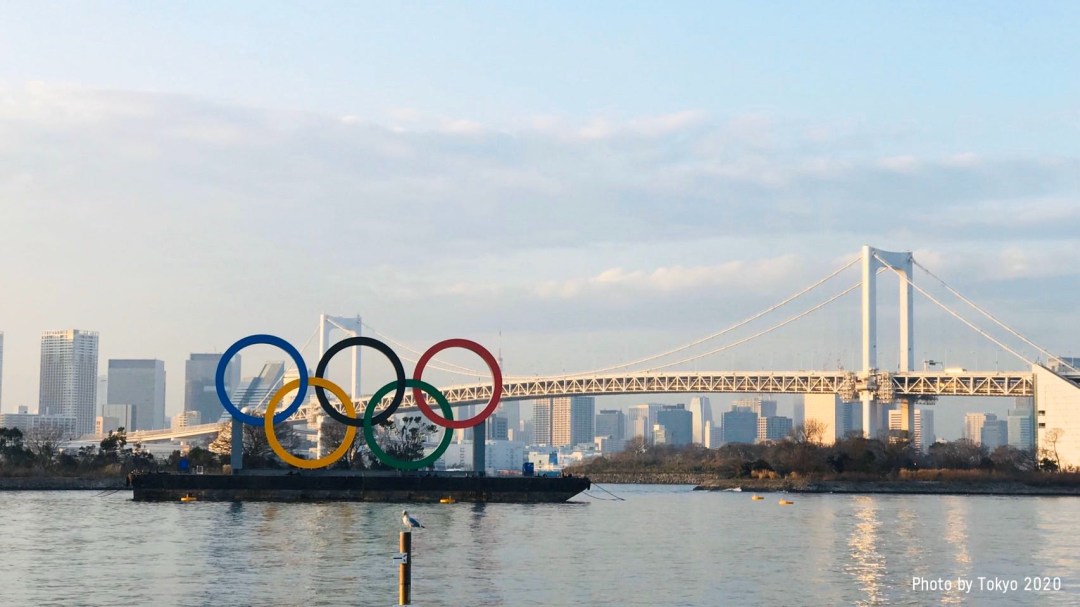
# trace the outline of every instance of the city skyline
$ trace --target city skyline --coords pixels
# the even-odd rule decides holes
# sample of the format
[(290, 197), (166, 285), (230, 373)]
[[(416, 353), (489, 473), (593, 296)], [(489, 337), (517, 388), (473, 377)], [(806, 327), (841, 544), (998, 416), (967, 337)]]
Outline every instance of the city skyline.
[[(218, 20), (189, 5), (158, 11), (72, 5), (61, 20), (49, 5), (15, 5), (0, 26), (0, 51), (13, 58), (0, 72), (0, 194), (6, 218), (0, 225), (0, 330), (5, 331), (2, 406), (6, 412), (36, 402), (39, 333), (66, 327), (99, 331), (101, 357), (165, 360), (168, 416), (183, 410), (184, 362), (191, 353), (221, 352), (244, 334), (271, 332), (301, 346), (321, 313), (360, 315), (374, 327), (420, 350), (445, 337), (466, 336), (503, 352), (507, 374), (550, 375), (610, 365), (682, 344), (746, 318), (843, 264), (864, 244), (916, 253), (915, 258), (1003, 321), (1057, 354), (1077, 356), (1080, 337), (1072, 304), (1080, 294), (1080, 143), (1080, 87), (1068, 77), (1080, 59), (1072, 29), (1079, 8), (1049, 4), (957, 11), (947, 6), (850, 6), (781, 11), (751, 5), (634, 6), (598, 3), (585, 6), (340, 7), (332, 11), (278, 5), (255, 13), (228, 6)], [(702, 365), (714, 369), (858, 368), (857, 293), (827, 311)], [(972, 369), (1016, 368), (1017, 362), (916, 294), (916, 358)], [(934, 418), (942, 435), (957, 436), (964, 410), (1006, 411), (1004, 403), (946, 405), (958, 414)], [(282, 355), (255, 349), (244, 351), (244, 377)], [(892, 317), (883, 309), (881, 363), (890, 366)], [(598, 408), (627, 407), (641, 401), (604, 398)], [(937, 283), (917, 272), (916, 283), (933, 291)], [(377, 365), (364, 378), (381, 379)]]

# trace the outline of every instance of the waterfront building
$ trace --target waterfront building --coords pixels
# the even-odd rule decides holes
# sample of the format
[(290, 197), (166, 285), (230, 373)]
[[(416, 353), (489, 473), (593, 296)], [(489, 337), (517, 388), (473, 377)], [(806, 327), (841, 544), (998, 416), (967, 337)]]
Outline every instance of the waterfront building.
[(794, 427), (792, 418), (781, 416), (772, 416), (768, 417), (759, 417), (757, 421), (757, 433), (756, 442), (763, 443), (778, 441), (783, 440), (788, 437)]
[(687, 408), (692, 416), (692, 430), (691, 443), (704, 445), (708, 442), (705, 429), (707, 424), (709, 424), (713, 421), (711, 405), (710, 401), (708, 397), (692, 397)]
[(20, 407), (18, 413), (0, 414), (0, 427), (18, 429), (25, 435), (42, 431), (49, 431), (56, 428), (59, 438), (66, 439), (73, 439), (85, 433), (78, 431), (76, 417), (68, 415), (36, 414), (29, 413), (27, 407)]
[[(664, 429), (664, 444), (679, 446), (692, 443), (692, 413), (681, 404), (676, 405), (664, 405), (657, 413), (657, 422), (654, 427), (654, 433), (657, 426)], [(654, 437), (654, 442), (658, 442)]]
[(986, 413), (986, 418), (980, 432), (981, 445), (989, 452), (997, 448), (1008, 444), (1008, 427), (1007, 420), (999, 420), (995, 414)]
[(154, 359), (109, 359), (108, 364), (108, 391), (107, 404), (114, 403), (130, 404), (134, 408), (132, 426), (126, 428), (130, 431), (161, 429), (165, 427), (165, 403), (166, 375), (163, 361)]
[[(517, 441), (499, 440), (485, 441), (485, 472), (490, 475), (521, 474), (523, 464), (526, 460), (524, 445)], [(452, 443), (435, 464), (436, 469), (451, 470), (473, 470), (473, 444), (468, 442), (462, 443)]]
[(93, 432), (95, 419), (99, 336), (97, 332), (70, 329), (44, 332), (41, 338), (41, 351), (39, 393), (39, 413), (48, 416), (66, 416), (76, 418), (75, 426), (77, 434), (88, 434)]
[[(225, 412), (218, 398), (215, 381), (217, 368), (222, 355), (218, 353), (191, 353), (185, 364), (184, 412), (197, 412), (202, 423), (212, 423), (220, 419)], [(226, 393), (231, 395), (240, 383), (241, 355), (239, 354), (233, 357), (226, 368), (225, 381)]]
[[(1080, 390), (1074, 382), (1038, 365), (1034, 365), (1032, 369), (1035, 376), (1036, 425), (1035, 430), (1037, 436), (1036, 449), (1047, 449), (1047, 456), (1058, 459), (1057, 463), (1063, 467), (1080, 466)], [(1076, 361), (1076, 366), (1080, 369), (1080, 361)]]
[(3, 343), (4, 335), (3, 331), (0, 331), (0, 411), (2, 411), (3, 382)]
[(757, 437), (757, 426), (758, 414), (749, 406), (732, 405), (731, 410), (722, 414), (723, 443), (754, 443)]
[(605, 437), (620, 444), (624, 442), (626, 437), (626, 416), (622, 410), (614, 409), (602, 410), (596, 415), (594, 432), (596, 437)]

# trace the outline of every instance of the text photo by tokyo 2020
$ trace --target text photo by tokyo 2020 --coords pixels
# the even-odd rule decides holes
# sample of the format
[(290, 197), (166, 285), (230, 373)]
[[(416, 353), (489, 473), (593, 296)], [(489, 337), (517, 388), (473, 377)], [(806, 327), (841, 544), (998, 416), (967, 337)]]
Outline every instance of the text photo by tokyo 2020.
[[(277, 336), (265, 334), (255, 334), (240, 339), (227, 349), (220, 359), (216, 372), (216, 389), (220, 402), (233, 419), (249, 425), (264, 427), (270, 447), (284, 461), (299, 468), (312, 469), (329, 466), (346, 455), (359, 427), (363, 430), (365, 440), (372, 453), (382, 462), (396, 469), (418, 469), (432, 465), (447, 449), (452, 439), (450, 430), (474, 427), (488, 418), (497, 409), (502, 393), (502, 373), (497, 361), (489, 351), (478, 343), (461, 338), (447, 339), (432, 346), (418, 359), (412, 378), (407, 379), (401, 359), (387, 344), (369, 337), (357, 336), (342, 340), (327, 349), (317, 365), (314, 377), (309, 375), (307, 367), (300, 353), (292, 344)], [(295, 362), (299, 377), (284, 384), (270, 398), (265, 412), (261, 417), (242, 412), (230, 399), (225, 384), (226, 370), (231, 359), (243, 348), (259, 344), (275, 346), (287, 353)], [(480, 413), (470, 419), (454, 420), (451, 407), (444, 394), (421, 378), (426, 365), (437, 353), (450, 348), (462, 348), (477, 354), (487, 365), (492, 373), (493, 389), (489, 401)], [(328, 455), (315, 459), (301, 459), (283, 448), (274, 433), (274, 425), (283, 422), (297, 411), (306, 398), (309, 385), (313, 387), (320, 406), (331, 418), (347, 426), (345, 437), (337, 449)], [(374, 437), (374, 426), (390, 419), (402, 402), (407, 388), (411, 388), (417, 407), (433, 423), (447, 429), (436, 449), (421, 460), (408, 461), (393, 457), (380, 448)], [(331, 358), (347, 347), (366, 347), (375, 349), (387, 357), (394, 369), (396, 379), (384, 385), (371, 396), (362, 416), (358, 416), (351, 397), (338, 385), (323, 377)], [(293, 390), (297, 392), (289, 406), (275, 414), (277, 408), (285, 396)], [(325, 395), (327, 389), (342, 403), (345, 413), (338, 411)], [(376, 415), (375, 408), (393, 390), (393, 395), (389, 405)], [(437, 414), (427, 402), (424, 392), (434, 398), (443, 414)]]

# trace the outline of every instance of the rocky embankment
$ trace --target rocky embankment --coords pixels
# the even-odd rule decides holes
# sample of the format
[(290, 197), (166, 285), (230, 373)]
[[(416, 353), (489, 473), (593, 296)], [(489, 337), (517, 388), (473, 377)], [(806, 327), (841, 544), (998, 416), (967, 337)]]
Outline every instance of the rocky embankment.
[(601, 484), (671, 484), (702, 485), (713, 481), (714, 476), (706, 474), (661, 473), (583, 473), (574, 470), (575, 476), (581, 475), (586, 476), (593, 482)]
[(33, 477), (0, 477), (0, 491), (43, 491), (66, 490), (113, 490), (126, 488), (126, 479), (122, 477), (94, 477), (90, 478), (76, 477), (65, 477), (35, 476)]
[(948, 494), (959, 495), (974, 494), (997, 495), (1071, 495), (1080, 496), (1080, 485), (1029, 483), (1019, 480), (997, 479), (953, 481), (894, 480), (851, 481), (847, 480), (773, 479), (713, 479), (699, 484), (694, 490), (722, 491), (739, 487), (743, 491), (766, 492), (830, 493), (873, 494)]

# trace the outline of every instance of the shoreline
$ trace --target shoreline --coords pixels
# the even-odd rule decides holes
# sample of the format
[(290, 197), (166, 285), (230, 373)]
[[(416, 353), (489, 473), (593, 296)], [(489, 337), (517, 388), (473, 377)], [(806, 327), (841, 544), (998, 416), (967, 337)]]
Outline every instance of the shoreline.
[(998, 479), (944, 480), (889, 479), (869, 480), (777, 479), (761, 479), (745, 478), (719, 479), (712, 475), (694, 474), (590, 473), (589, 478), (596, 484), (649, 484), (694, 485), (694, 491), (725, 491), (738, 488), (745, 492), (778, 493), (904, 494), (945, 495), (1062, 496), (1080, 496), (1080, 484), (1061, 484), (1030, 482), (1019, 479), (1002, 478)]
[(991, 495), (1014, 496), (1080, 496), (1080, 486), (1070, 485), (1033, 484), (1018, 480), (994, 479), (967, 481), (900, 480), (874, 480), (868, 481), (788, 479), (722, 479), (696, 485), (694, 491), (725, 491), (736, 488), (746, 491), (769, 493), (781, 492), (796, 493), (882, 494), (937, 495)]
[(125, 477), (83, 477), (41, 476), (28, 476), (24, 477), (0, 477), (0, 492), (7, 491), (88, 491), (117, 490), (130, 489)]

